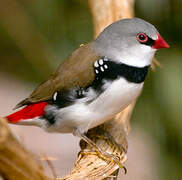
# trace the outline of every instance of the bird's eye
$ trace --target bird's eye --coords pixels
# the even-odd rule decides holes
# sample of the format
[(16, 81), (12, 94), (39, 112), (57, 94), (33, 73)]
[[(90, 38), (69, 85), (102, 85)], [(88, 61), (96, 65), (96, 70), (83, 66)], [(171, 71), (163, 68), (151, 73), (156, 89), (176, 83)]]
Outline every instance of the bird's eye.
[(137, 34), (137, 40), (142, 43), (146, 43), (148, 40), (148, 36), (144, 33), (141, 33)]

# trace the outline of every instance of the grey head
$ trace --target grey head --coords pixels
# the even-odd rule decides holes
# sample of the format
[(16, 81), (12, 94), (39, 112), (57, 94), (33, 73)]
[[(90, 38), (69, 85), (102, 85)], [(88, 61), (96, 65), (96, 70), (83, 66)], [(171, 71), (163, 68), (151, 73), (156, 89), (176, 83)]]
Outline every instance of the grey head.
[(105, 28), (104, 30), (98, 37), (94, 42), (94, 48), (98, 55), (102, 56), (106, 56), (114, 61), (116, 61), (127, 64), (133, 66), (144, 67), (142, 66), (150, 65), (153, 57), (155, 53), (156, 49), (152, 47), (159, 34), (155, 27), (151, 24), (141, 19), (137, 18), (132, 18), (130, 19), (125, 19), (117, 21)]

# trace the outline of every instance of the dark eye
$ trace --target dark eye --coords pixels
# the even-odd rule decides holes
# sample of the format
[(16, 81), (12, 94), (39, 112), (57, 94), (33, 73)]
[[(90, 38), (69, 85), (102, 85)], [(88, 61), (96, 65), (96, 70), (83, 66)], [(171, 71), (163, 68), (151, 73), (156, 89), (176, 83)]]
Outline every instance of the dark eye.
[(137, 34), (137, 40), (142, 43), (146, 43), (148, 40), (148, 36), (144, 33), (141, 33)]

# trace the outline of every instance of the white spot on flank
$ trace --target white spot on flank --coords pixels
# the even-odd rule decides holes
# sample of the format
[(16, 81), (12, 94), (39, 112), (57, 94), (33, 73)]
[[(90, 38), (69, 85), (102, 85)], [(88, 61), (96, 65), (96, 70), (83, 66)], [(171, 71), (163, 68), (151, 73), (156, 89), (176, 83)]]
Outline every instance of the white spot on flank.
[(98, 74), (100, 72), (97, 70), (95, 70), (95, 73)]
[(99, 65), (97, 61), (95, 61), (94, 65), (95, 67), (99, 67)]
[(79, 96), (82, 96), (83, 95), (83, 91), (81, 90), (78, 91)]
[(108, 67), (105, 63), (104, 68), (107, 69), (108, 69)]
[(57, 95), (59, 93), (55, 92), (53, 96), (53, 100), (56, 101)]
[(100, 59), (99, 62), (100, 65), (104, 65), (102, 64), (104, 63), (102, 59)]
[(108, 58), (106, 57), (104, 57), (104, 61), (108, 61)]
[(100, 68), (102, 72), (104, 72), (104, 68), (101, 66)]

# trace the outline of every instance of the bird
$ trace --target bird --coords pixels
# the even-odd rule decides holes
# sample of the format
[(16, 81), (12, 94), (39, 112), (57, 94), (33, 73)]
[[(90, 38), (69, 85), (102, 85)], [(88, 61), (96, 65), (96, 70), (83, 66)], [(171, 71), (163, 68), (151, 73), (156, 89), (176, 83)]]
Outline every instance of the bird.
[(84, 45), (73, 51), (51, 76), (37, 87), (27, 98), (17, 104), (16, 108), (22, 108), (17, 111), (5, 117), (10, 123), (24, 125), (33, 125), (43, 128), (46, 132), (65, 133), (70, 133), (83, 139), (97, 151), (102, 153), (96, 145), (85, 134), (88, 130), (100, 125), (109, 120), (124, 109), (136, 99), (141, 93), (148, 70), (150, 66), (156, 50), (163, 48), (169, 48), (168, 44), (162, 37), (153, 25), (140, 18), (129, 18), (116, 21), (107, 27), (100, 33), (96, 39), (89, 43)]

